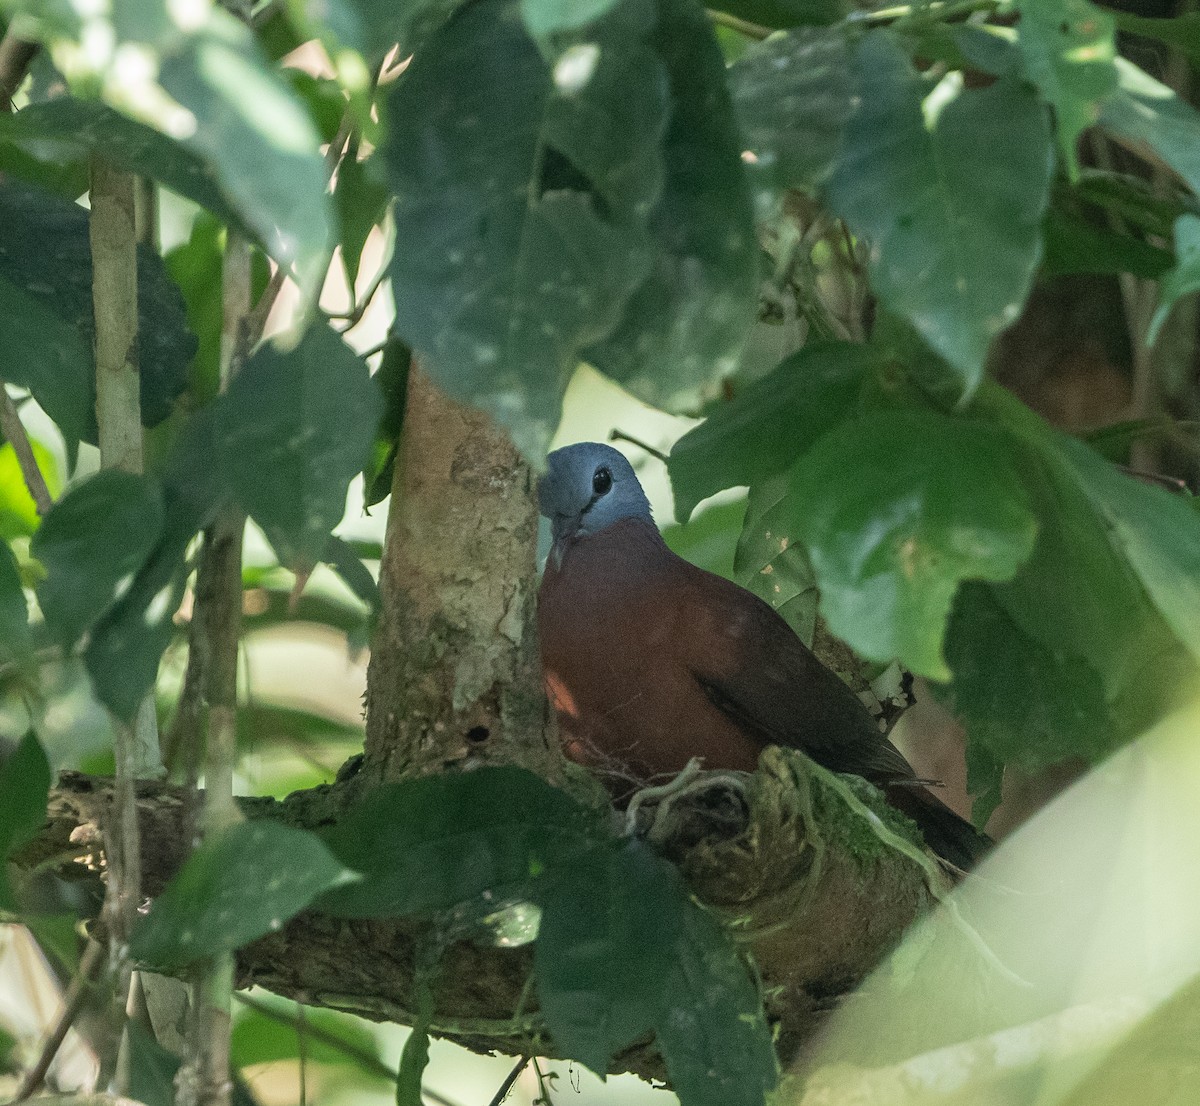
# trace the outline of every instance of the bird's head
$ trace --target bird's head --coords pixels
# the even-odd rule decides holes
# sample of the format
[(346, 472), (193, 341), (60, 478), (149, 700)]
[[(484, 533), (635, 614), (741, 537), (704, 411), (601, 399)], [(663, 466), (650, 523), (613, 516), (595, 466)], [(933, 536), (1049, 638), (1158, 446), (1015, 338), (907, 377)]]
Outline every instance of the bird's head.
[(567, 545), (576, 538), (596, 533), (619, 521), (630, 518), (651, 519), (650, 506), (631, 464), (618, 450), (601, 443), (587, 442), (564, 447), (548, 454), (546, 472), (538, 482), (539, 512), (550, 520), (554, 542), (554, 556), (559, 562)]

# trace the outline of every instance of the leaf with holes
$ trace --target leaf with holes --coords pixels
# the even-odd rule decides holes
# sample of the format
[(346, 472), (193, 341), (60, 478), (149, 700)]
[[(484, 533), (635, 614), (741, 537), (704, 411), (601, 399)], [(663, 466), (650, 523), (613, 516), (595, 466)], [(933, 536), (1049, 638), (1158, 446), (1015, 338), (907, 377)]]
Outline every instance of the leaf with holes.
[(1048, 201), (1053, 158), (1045, 109), (1029, 89), (1012, 79), (1001, 79), (986, 89), (965, 91), (953, 73), (933, 88), (913, 68), (888, 32), (872, 32), (854, 54), (863, 105), (845, 131), (842, 157), (825, 191), (830, 205), (856, 232), (870, 240), (868, 263), (872, 287), (887, 307), (908, 320), (957, 373), (963, 393), (970, 394), (981, 380), (991, 338), (1016, 318), (1030, 288), (1041, 254), (1040, 224)]
[(486, 410), (507, 427), (524, 454), (540, 458), (559, 417), (562, 394), (585, 346), (602, 338), (615, 326), (630, 294), (647, 277), (652, 261), (647, 222), (663, 178), (659, 144), (667, 113), (664, 71), (649, 43), (652, 0), (626, 0), (578, 41), (546, 60), (520, 21), (514, 0), (483, 0), (464, 8), (419, 51), (390, 96), (390, 134), (383, 151), (395, 197), (394, 216), (399, 243), (391, 267), (398, 333), (421, 357), (423, 366), (447, 392)]

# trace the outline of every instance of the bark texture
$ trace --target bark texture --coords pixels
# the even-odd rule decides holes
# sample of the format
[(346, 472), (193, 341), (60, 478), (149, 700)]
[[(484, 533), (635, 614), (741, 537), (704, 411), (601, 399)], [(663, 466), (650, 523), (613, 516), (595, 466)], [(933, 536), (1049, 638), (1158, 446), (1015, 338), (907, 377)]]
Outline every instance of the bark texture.
[(542, 695), (535, 627), (537, 510), (532, 490), (533, 474), (504, 435), (483, 414), (448, 399), (415, 364), (410, 376), (404, 432), (398, 456), (380, 580), (383, 606), (369, 670), (364, 776), (373, 782), (418, 776), (474, 762), (519, 764), (553, 781), (563, 774)]

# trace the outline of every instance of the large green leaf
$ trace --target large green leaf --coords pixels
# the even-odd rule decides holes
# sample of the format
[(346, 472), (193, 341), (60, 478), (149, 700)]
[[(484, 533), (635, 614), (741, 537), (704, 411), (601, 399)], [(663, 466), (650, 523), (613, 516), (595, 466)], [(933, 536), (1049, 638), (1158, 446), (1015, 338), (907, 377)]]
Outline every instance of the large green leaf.
[(91, 348), (77, 328), (20, 286), (0, 275), (0, 345), (6, 351), (5, 376), (9, 382), (27, 388), (61, 429), (65, 438), (76, 441), (88, 435), (95, 416), (90, 402), (93, 391), (93, 357)]
[(734, 105), (747, 148), (754, 156), (752, 178), (776, 189), (795, 188), (812, 192), (831, 172), (841, 145), (842, 131), (854, 108), (849, 43), (842, 29), (807, 29), (774, 36), (749, 48), (728, 70)]
[(954, 678), (950, 686), (938, 691), (966, 726), (971, 761), (981, 765), (980, 750), (984, 751), (996, 774), (994, 780), (971, 778), (971, 792), (985, 794), (990, 783), (999, 788), (999, 770), (1007, 763), (1033, 771), (1075, 756), (1092, 761), (1110, 752), (1121, 736), (1110, 713), (1103, 679), (1087, 660), (1077, 652), (1054, 648), (1031, 636), (1017, 624), (987, 585), (970, 581), (960, 588), (947, 630), (945, 653)]
[[(0, 538), (11, 540), (15, 537), (32, 535), (41, 523), (38, 508), (29, 491), (14, 448), (11, 443), (5, 442), (0, 448)], [(30, 445), (37, 465), (42, 474), (52, 499), (60, 495), (62, 484), (58, 459), (52, 451), (35, 439), (30, 439)]]
[(1002, 79), (983, 90), (962, 90), (960, 77), (951, 74), (933, 88), (917, 74), (888, 32), (872, 32), (862, 41), (855, 55), (862, 106), (845, 130), (842, 158), (826, 189), (830, 206), (871, 243), (868, 262), (873, 289), (888, 308), (908, 319), (934, 350), (954, 366), (968, 395), (981, 380), (991, 338), (1016, 318), (1032, 282), (1041, 253), (1040, 224), (1048, 200), (1053, 157), (1045, 111), (1033, 93), (1013, 79)]
[(692, 409), (714, 389), (716, 382), (732, 373), (757, 315), (758, 257), (748, 184), (741, 162), (742, 143), (727, 88), (724, 62), (705, 11), (695, 0), (658, 0), (657, 24), (651, 41), (666, 70), (670, 93), (670, 122), (662, 141), (665, 177), (649, 223), (655, 251), (652, 272), (629, 300), (618, 328), (585, 350), (585, 358), (645, 401), (665, 409)]
[(157, 479), (108, 469), (97, 474), (73, 488), (52, 507), (32, 541), (31, 549), (47, 571), (38, 588), (39, 601), (51, 632), (64, 646), (72, 646), (98, 619), (125, 595), (136, 573), (151, 554), (162, 532), (164, 514), (163, 493)]
[(83, 658), (99, 700), (122, 720), (131, 720), (156, 681), (160, 657), (176, 632), (173, 617), (181, 601), (190, 569), (186, 555), (193, 536), (211, 520), (224, 494), (212, 442), (212, 413), (210, 407), (189, 418), (161, 474), (164, 507), (161, 532), (150, 553), (114, 606), (94, 626)]
[[(0, 330), (19, 335), (24, 349), (38, 337), (34, 327), (43, 332), (43, 340), (8, 378), (26, 384), (72, 443), (80, 438), (95, 441), (93, 333), (94, 329), (88, 211), (76, 204), (40, 190), (13, 183), (0, 183), (0, 301), (5, 297), (4, 281), (23, 292), (23, 299), (8, 301), (12, 311), (26, 310), (25, 319), (2, 318), (10, 311), (0, 312)], [(167, 276), (162, 260), (152, 249), (138, 250), (138, 310), (141, 411), (143, 424), (153, 427), (170, 413), (187, 380), (187, 369), (197, 344), (189, 330), (180, 291)]]
[(664, 1014), (663, 979), (670, 974), (689, 902), (688, 893), (675, 868), (636, 839), (623, 846), (600, 849), (539, 890), (538, 901), (543, 913), (535, 949), (535, 973), (539, 1006), (556, 1045), (603, 1077), (614, 1053), (651, 1031)]
[(1074, 469), (1081, 488), (1101, 522), (1116, 552), (1127, 562), (1140, 581), (1152, 603), (1180, 641), (1200, 662), (1200, 513), (1195, 509), (1190, 495), (1174, 495), (1157, 486), (1140, 482), (1122, 473), (1082, 443), (1066, 438), (1060, 441), (1066, 456)]
[(15, 114), (0, 116), (0, 141), (9, 141), (41, 157), (52, 156), (58, 160), (85, 159), (97, 151), (132, 172), (157, 181), (215, 214), (223, 221), (242, 227), (239, 213), (226, 202), (218, 187), (216, 170), (179, 142), (100, 103), (65, 96), (29, 105)]
[(736, 394), (732, 401), (711, 407), (705, 421), (679, 439), (672, 448), (668, 462), (677, 518), (685, 521), (701, 500), (723, 489), (740, 485), (750, 485), (789, 468), (813, 441), (853, 409), (875, 355), (867, 346), (838, 342), (814, 342), (786, 359), (767, 375)]
[(1115, 231), (1061, 211), (1053, 210), (1048, 213), (1043, 225), (1045, 252), (1044, 271), (1051, 275), (1080, 274), (1116, 274), (1127, 272), (1156, 280), (1171, 268), (1173, 259), (1170, 252), (1128, 234)]
[(13, 910), (16, 906), (5, 872), (5, 862), (10, 851), (33, 836), (44, 820), (51, 777), (46, 755), (34, 733), (30, 730), (0, 768), (0, 908)]
[(209, 837), (192, 855), (135, 927), (130, 940), (130, 955), (140, 962), (162, 969), (175, 969), (199, 959), (234, 950), (278, 928), (322, 892), (352, 878), (316, 836), (305, 831), (267, 821), (237, 824)]
[(325, 554), (331, 529), (343, 518), (348, 483), (363, 468), (383, 406), (383, 397), (372, 381), (367, 366), (331, 328), (320, 323), (310, 328), (296, 347), (285, 351), (267, 343), (253, 354), (215, 407), (214, 439), (223, 476), (242, 507), (261, 525), (285, 564), (309, 571)]
[(803, 457), (792, 472), (789, 499), (793, 526), (806, 544), (821, 592), (821, 610), (832, 631), (865, 657), (878, 661), (897, 659), (915, 673), (944, 681), (951, 676), (941, 648), (951, 604), (961, 580), (1009, 580), (1032, 552), (1038, 527), (1020, 469), (1021, 455), (1012, 438), (981, 420), (949, 417), (928, 411), (881, 411), (846, 423), (825, 436)]
[[(22, 14), (23, 33), (42, 39), (78, 94), (98, 96), (112, 107), (161, 133), (183, 149), (172, 155), (132, 140), (132, 131), (121, 131), (110, 148), (117, 165), (138, 170), (162, 153), (163, 169), (177, 183), (192, 177), (199, 162), (220, 193), (222, 210), (233, 210), (276, 260), (293, 270), (305, 291), (314, 295), (324, 274), (333, 235), (332, 203), (326, 192), (327, 178), (315, 127), (281, 76), (266, 63), (249, 28), (217, 5), (200, 0), (183, 18), (164, 0), (82, 14), (64, 5), (50, 8), (33, 0), (7, 0), (6, 6)], [(118, 50), (142, 60), (134, 67), (116, 61)]]
[(651, 0), (629, 0), (549, 63), (519, 22), (513, 0), (483, 0), (464, 9), (420, 50), (389, 99), (390, 134), (384, 151), (396, 200), (394, 211), (398, 243), (391, 269), (398, 332), (422, 357), (423, 365), (447, 391), (488, 411), (507, 427), (524, 453), (540, 457), (558, 420), (562, 394), (584, 346), (610, 332), (631, 292), (647, 275), (652, 261), (646, 223), (663, 178), (659, 142), (666, 120), (666, 93), (661, 64), (648, 44)]
[(1116, 85), (1114, 22), (1111, 13), (1087, 0), (1017, 0), (1020, 17), (1017, 41), (1028, 75), (1055, 110), (1060, 151), (1073, 178), (1078, 170), (1076, 145), (1081, 132), (1097, 121), (1101, 101)]
[(365, 796), (324, 838), (342, 864), (365, 875), (363, 881), (326, 893), (319, 906), (326, 912), (351, 917), (417, 913), (450, 909), (490, 891), (498, 898), (505, 888), (523, 887), (552, 865), (565, 865), (596, 842), (607, 838), (607, 823), (601, 813), (581, 806), (565, 792), (551, 787), (530, 772), (513, 767), (493, 767), (463, 773), (434, 776), (384, 787)]
[(695, 906), (683, 913), (683, 929), (674, 954), (672, 967), (662, 980), (663, 1013), (655, 1029), (672, 1087), (684, 1106), (760, 1106), (777, 1081), (778, 1070), (771, 1034), (764, 1016), (758, 988), (748, 968), (717, 921), (704, 910)]
[(1149, 18), (1130, 11), (1109, 11), (1118, 30), (1137, 35), (1158, 39), (1187, 56), (1193, 65), (1200, 66), (1200, 12), (1184, 10), (1177, 18)]

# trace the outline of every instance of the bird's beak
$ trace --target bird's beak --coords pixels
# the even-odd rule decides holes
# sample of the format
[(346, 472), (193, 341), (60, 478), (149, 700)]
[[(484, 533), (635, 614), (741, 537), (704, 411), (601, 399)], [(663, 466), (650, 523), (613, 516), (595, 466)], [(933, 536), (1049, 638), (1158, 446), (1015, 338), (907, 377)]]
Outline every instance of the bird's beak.
[(563, 560), (567, 549), (573, 539), (577, 534), (582, 524), (582, 516), (578, 514), (555, 513), (550, 519), (553, 541), (549, 558), (554, 567), (555, 571), (561, 570)]

